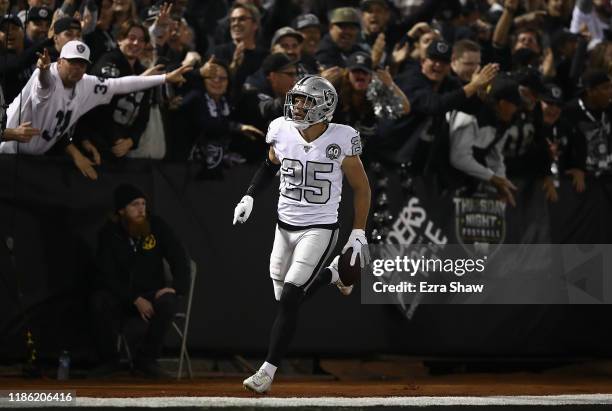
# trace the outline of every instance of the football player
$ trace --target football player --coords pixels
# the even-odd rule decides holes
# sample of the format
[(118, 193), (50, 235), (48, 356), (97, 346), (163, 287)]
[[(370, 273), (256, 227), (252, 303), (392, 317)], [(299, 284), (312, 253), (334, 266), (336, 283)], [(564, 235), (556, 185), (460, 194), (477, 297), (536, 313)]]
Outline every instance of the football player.
[(247, 192), (235, 209), (233, 223), (244, 223), (250, 216), (256, 196), (267, 184), (271, 183), (280, 168), (280, 194), (278, 204), (278, 218), (270, 261), (270, 275), (279, 308), (271, 332), (271, 339), (266, 360), (259, 370), (243, 382), (245, 388), (262, 394), (269, 390), (278, 366), (289, 345), (295, 331), (299, 308), (306, 294), (311, 294), (325, 284), (336, 284), (343, 294), (349, 295), (353, 286), (343, 286), (338, 273), (338, 255), (328, 268), (320, 269), (335, 247), (338, 234), (338, 207), (341, 200), (343, 173), (354, 191), (354, 214), (353, 229), (343, 251), (352, 248), (351, 265), (358, 260), (362, 268), (369, 263), (369, 254), (364, 230), (369, 210), (371, 193), (368, 180), (359, 156), (362, 150), (359, 133), (349, 126), (330, 123), (338, 100), (336, 91), (330, 82), (320, 76), (306, 76), (298, 81), (286, 95), (284, 115), (270, 123), (266, 138), (270, 147), (268, 156), (253, 178)]

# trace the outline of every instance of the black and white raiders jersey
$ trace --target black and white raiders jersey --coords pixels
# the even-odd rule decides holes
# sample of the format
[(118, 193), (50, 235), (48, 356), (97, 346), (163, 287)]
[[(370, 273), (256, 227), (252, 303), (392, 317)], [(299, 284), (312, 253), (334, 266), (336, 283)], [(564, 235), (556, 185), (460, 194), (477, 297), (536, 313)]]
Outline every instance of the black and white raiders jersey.
[[(25, 87), (23, 93), (15, 98), (8, 108), (8, 122), (7, 127), (16, 128), (21, 123), (28, 121), (32, 123), (32, 127), (40, 129), (41, 134), (32, 138), (28, 143), (19, 143), (19, 151), (24, 154), (44, 154), (60, 139), (70, 137), (76, 123), (81, 116), (96, 106), (109, 103), (115, 94), (120, 94), (148, 88), (158, 85), (163, 84), (165, 77), (161, 75), (144, 77), (140, 76), (133, 76), (116, 79), (107, 79), (85, 74), (74, 88), (65, 88), (57, 70), (57, 63), (53, 63), (50, 68), (51, 84), (49, 88), (43, 90), (39, 81), (39, 69), (35, 71)], [(14, 141), (0, 143), (0, 153), (16, 153), (18, 144)]]
[(338, 207), (341, 200), (343, 175), (341, 167), (344, 158), (361, 154), (362, 148), (359, 133), (351, 127), (331, 122), (321, 136), (310, 143), (304, 140), (298, 129), (293, 126), (291, 122), (280, 117), (270, 123), (265, 141), (272, 146), (277, 158), (281, 161), (278, 212), (279, 221), (296, 226), (309, 226), (319, 224), (336, 224), (338, 216)]

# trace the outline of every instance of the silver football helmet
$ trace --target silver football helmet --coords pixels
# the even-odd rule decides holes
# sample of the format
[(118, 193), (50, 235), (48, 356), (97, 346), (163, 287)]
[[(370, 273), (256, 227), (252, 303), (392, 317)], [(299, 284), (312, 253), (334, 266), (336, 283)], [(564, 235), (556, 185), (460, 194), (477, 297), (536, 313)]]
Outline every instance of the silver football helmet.
[(324, 121), (331, 121), (338, 99), (337, 93), (333, 85), (327, 80), (319, 76), (310, 75), (304, 77), (297, 81), (290, 91), (286, 95), (286, 99), (284, 107), (284, 118), (293, 123), (296, 128), (303, 129)]

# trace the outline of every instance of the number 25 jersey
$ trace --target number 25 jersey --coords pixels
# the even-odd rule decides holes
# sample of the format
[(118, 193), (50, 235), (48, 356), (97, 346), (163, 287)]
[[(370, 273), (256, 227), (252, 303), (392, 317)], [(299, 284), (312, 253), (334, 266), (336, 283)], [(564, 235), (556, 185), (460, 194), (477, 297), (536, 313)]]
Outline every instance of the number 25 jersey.
[(281, 117), (271, 122), (266, 137), (266, 142), (271, 145), (278, 159), (281, 163), (278, 209), (278, 219), (284, 223), (300, 227), (321, 224), (336, 224), (338, 217), (338, 207), (341, 199), (343, 175), (341, 167), (344, 158), (361, 154), (362, 149), (359, 133), (351, 127), (345, 125), (330, 123), (327, 128), (317, 139), (308, 143), (290, 122)]

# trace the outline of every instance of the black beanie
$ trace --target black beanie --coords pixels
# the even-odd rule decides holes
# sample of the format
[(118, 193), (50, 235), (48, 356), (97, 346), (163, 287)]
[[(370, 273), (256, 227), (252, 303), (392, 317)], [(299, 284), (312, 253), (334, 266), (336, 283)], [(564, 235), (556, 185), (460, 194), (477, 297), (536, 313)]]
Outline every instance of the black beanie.
[(119, 210), (124, 208), (130, 203), (136, 199), (141, 198), (146, 198), (143, 192), (134, 186), (130, 184), (122, 184), (117, 186), (114, 192), (114, 201), (115, 211), (119, 211)]

